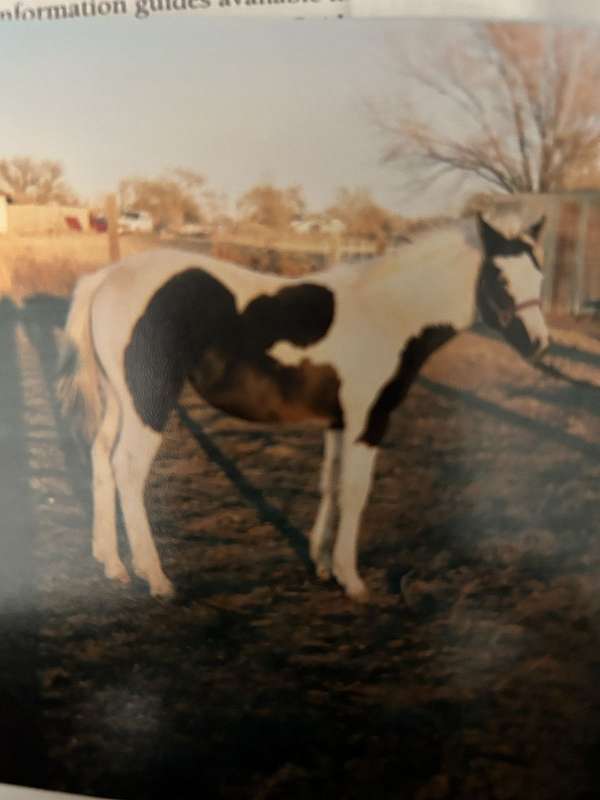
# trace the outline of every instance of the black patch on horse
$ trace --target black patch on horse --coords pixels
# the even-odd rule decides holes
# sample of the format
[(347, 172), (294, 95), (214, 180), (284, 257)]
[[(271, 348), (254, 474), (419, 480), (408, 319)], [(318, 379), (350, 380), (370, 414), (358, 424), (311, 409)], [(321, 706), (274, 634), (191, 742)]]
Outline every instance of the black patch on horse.
[(266, 351), (278, 341), (286, 340), (297, 346), (306, 347), (317, 342), (326, 334), (332, 323), (334, 314), (334, 302), (333, 293), (328, 289), (319, 285), (307, 283), (292, 287), (286, 287), (273, 296), (261, 295), (250, 302), (241, 316), (245, 334), (250, 338), (251, 346), (257, 351)]
[(428, 326), (417, 336), (410, 339), (407, 343), (402, 353), (398, 370), (392, 379), (382, 389), (370, 410), (366, 426), (358, 441), (371, 446), (378, 446), (382, 440), (387, 430), (391, 413), (403, 400), (426, 360), (439, 348), (451, 339), (457, 332), (451, 325)]
[(510, 294), (507, 282), (500, 269), (495, 263), (495, 258), (527, 255), (536, 269), (541, 270), (532, 242), (538, 242), (545, 223), (545, 216), (525, 232), (530, 241), (518, 237), (509, 240), (486, 222), (480, 214), (478, 218), (479, 229), (485, 252), (485, 256), (482, 263), (476, 292), (478, 309), (483, 320), (488, 326), (501, 332), (505, 338), (519, 353), (528, 358), (539, 348), (539, 342), (531, 339), (523, 322), (516, 313), (517, 309), (514, 297)]
[(477, 306), (482, 319), (489, 327), (500, 332), (509, 343), (524, 357), (528, 357), (538, 349), (539, 341), (531, 339), (523, 322), (516, 313), (516, 306), (515, 301), (509, 291), (501, 270), (495, 266), (492, 260), (488, 259), (483, 263), (480, 273), (477, 288)]
[(234, 296), (220, 281), (200, 268), (190, 268), (172, 278), (154, 294), (134, 328), (125, 353), (125, 375), (137, 411), (145, 424), (158, 431), (163, 430), (170, 412), (180, 396), (185, 380), (189, 379), (198, 392), (215, 407), (249, 420), (260, 421), (298, 420), (313, 415), (340, 425), (341, 413), (338, 397), (339, 381), (332, 367), (313, 365), (307, 360), (298, 367), (284, 366), (268, 355), (267, 350), (280, 340), (305, 348), (326, 335), (334, 317), (334, 299), (330, 289), (307, 283), (285, 288), (273, 296), (261, 295), (251, 301), (242, 313), (238, 313)]
[(494, 265), (493, 260), (489, 259), (482, 264), (480, 272), (476, 291), (478, 308), (485, 323), (494, 329), (501, 330), (505, 327), (504, 320), (508, 323), (514, 314), (515, 302), (507, 287), (506, 281), (500, 269)]

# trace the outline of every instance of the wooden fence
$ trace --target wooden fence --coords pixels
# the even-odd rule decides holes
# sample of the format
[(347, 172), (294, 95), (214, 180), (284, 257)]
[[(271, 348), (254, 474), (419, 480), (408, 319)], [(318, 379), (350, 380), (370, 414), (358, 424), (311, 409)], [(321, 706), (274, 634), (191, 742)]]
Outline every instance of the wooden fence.
[(533, 216), (544, 212), (547, 218), (543, 240), (544, 265), (543, 302), (545, 310), (576, 315), (594, 313), (600, 309), (600, 191), (573, 191), (553, 194), (527, 195), (511, 195), (493, 202), (496, 208), (511, 207), (529, 209), (533, 221)]
[(281, 255), (300, 258), (313, 256), (321, 264), (329, 264), (345, 260), (360, 260), (370, 258), (380, 253), (380, 248), (376, 242), (364, 239), (343, 237), (329, 237), (306, 239), (281, 236), (257, 236), (230, 234), (212, 237), (212, 253), (217, 256), (232, 248), (249, 251), (275, 252)]
[(600, 310), (600, 192), (575, 192), (562, 195), (555, 195), (549, 200), (550, 224), (546, 243), (545, 266), (545, 303), (547, 308), (570, 312), (576, 316)]

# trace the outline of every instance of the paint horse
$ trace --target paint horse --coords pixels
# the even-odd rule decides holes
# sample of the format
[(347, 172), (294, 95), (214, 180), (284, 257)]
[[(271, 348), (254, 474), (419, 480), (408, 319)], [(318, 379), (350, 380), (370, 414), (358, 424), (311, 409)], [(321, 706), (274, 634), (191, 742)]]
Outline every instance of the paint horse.
[(135, 573), (146, 580), (153, 596), (168, 596), (174, 590), (161, 565), (144, 506), (144, 487), (167, 421), (187, 380), (211, 406), (245, 420), (268, 424), (319, 420), (325, 428), (320, 503), (310, 538), (310, 552), (320, 578), (335, 577), (351, 598), (363, 599), (368, 591), (357, 570), (357, 544), (362, 512), (368, 499), (377, 453), (392, 411), (399, 405), (427, 358), (451, 338), (481, 318), (527, 358), (538, 358), (549, 342), (540, 304), (542, 273), (539, 241), (544, 220), (511, 235), (479, 217), (431, 230), (368, 264), (341, 265), (300, 280), (259, 273), (202, 255), (165, 249), (137, 254), (79, 280), (65, 326), (72, 358), (65, 358), (59, 389), (66, 414), (74, 410), (80, 400), (91, 445), (93, 480), (93, 556), (103, 564), (107, 577), (125, 582), (130, 578), (117, 549), (116, 499), (119, 495)]

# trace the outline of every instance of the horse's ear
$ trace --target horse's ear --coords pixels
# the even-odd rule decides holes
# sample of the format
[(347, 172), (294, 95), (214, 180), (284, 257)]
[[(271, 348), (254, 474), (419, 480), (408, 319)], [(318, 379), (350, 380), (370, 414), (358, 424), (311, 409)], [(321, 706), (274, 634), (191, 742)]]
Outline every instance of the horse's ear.
[(527, 230), (527, 234), (535, 241), (537, 242), (545, 225), (546, 221), (546, 217), (544, 214), (540, 219)]
[(477, 222), (480, 235), (486, 255), (494, 255), (502, 252), (506, 244), (506, 240), (504, 236), (487, 222), (481, 213), (477, 213)]

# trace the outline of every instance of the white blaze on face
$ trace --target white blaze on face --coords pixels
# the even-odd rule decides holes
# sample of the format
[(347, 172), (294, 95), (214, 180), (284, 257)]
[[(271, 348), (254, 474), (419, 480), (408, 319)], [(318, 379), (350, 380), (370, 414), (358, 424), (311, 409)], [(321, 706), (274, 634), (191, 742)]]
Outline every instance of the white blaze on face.
[[(501, 271), (507, 282), (507, 289), (517, 306), (532, 300), (539, 300), (541, 296), (542, 275), (527, 254), (516, 256), (495, 258), (494, 263)], [(549, 333), (541, 309), (539, 305), (532, 305), (517, 311), (516, 315), (524, 325), (530, 339), (540, 341), (540, 350), (547, 348), (549, 341)]]

